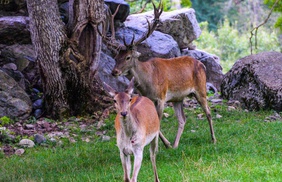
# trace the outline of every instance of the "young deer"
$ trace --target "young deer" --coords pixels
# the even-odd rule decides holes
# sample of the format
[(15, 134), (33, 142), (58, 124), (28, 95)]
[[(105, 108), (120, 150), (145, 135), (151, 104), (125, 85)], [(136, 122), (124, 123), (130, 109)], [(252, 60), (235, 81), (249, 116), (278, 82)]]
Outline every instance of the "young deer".
[[(137, 45), (149, 37), (156, 28), (159, 22), (159, 18), (162, 12), (161, 3), (157, 9), (154, 4), (154, 19), (152, 24), (148, 24), (148, 29), (147, 33), (134, 43), (134, 35), (130, 45), (127, 45), (124, 39), (124, 45), (120, 45), (114, 38), (114, 32), (112, 32), (112, 37), (107, 40), (105, 35), (103, 39), (114, 46), (119, 48), (119, 53), (116, 57), (116, 64), (112, 72), (113, 76), (127, 75), (130, 79), (133, 75), (135, 78), (135, 85), (141, 94), (151, 99), (155, 104), (160, 121), (161, 120), (165, 103), (168, 102), (172, 102), (178, 121), (178, 131), (174, 141), (173, 147), (176, 148), (179, 144), (180, 138), (183, 132), (186, 119), (183, 110), (183, 99), (187, 96), (194, 95), (205, 113), (209, 124), (212, 140), (215, 144), (216, 140), (213, 127), (211, 114), (208, 105), (206, 97), (206, 73), (205, 66), (199, 61), (191, 57), (186, 56), (168, 59), (157, 58), (153, 58), (145, 62), (138, 61), (140, 54), (137, 50)], [(170, 143), (160, 131), (160, 136), (166, 147), (170, 147)]]
[[(129, 182), (136, 182), (139, 171), (141, 166), (143, 155), (143, 151), (144, 147), (150, 143), (150, 155), (153, 168), (155, 176), (155, 182), (159, 182), (156, 165), (156, 154), (158, 146), (158, 139), (160, 127), (160, 123), (157, 112), (153, 103), (151, 100), (145, 97), (136, 96), (132, 97), (134, 82), (133, 78), (125, 92), (116, 92), (115, 90), (105, 83), (104, 84), (105, 88), (114, 99), (116, 109), (117, 113), (115, 120), (115, 126), (117, 138), (117, 145), (120, 151), (120, 156), (123, 168), (124, 174), (124, 181)], [(132, 153), (134, 156), (134, 164), (133, 175), (130, 181), (131, 165), (130, 156)]]

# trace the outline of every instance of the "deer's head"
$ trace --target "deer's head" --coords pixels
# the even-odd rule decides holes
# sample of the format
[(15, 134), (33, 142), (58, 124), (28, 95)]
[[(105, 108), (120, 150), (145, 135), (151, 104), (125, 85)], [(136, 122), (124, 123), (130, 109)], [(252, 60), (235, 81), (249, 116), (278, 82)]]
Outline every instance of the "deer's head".
[(125, 118), (126, 117), (127, 117), (131, 104), (131, 100), (133, 91), (134, 83), (134, 79), (133, 77), (129, 84), (127, 89), (123, 92), (118, 92), (116, 91), (111, 87), (105, 83), (104, 82), (104, 87), (113, 98), (117, 112), (121, 116)]
[(126, 44), (125, 38), (123, 39), (124, 45), (121, 44), (116, 41), (115, 36), (115, 32), (113, 26), (113, 21), (114, 17), (117, 12), (117, 10), (112, 17), (111, 29), (112, 33), (111, 37), (107, 37), (101, 33), (98, 28), (99, 35), (100, 34), (106, 43), (106, 44), (111, 46), (112, 47), (116, 48), (115, 51), (117, 54), (115, 58), (116, 62), (116, 64), (112, 72), (113, 77), (114, 76), (119, 76), (123, 74), (126, 75), (130, 69), (134, 66), (136, 61), (138, 61), (140, 54), (137, 50), (137, 45), (138, 45), (149, 37), (157, 27), (159, 23), (159, 18), (163, 11), (163, 7), (162, 2), (160, 2), (158, 7), (157, 8), (153, 2), (154, 12), (154, 20), (153, 18), (151, 25), (148, 20), (147, 18), (148, 29), (146, 33), (139, 39), (136, 42), (134, 33), (130, 44)]

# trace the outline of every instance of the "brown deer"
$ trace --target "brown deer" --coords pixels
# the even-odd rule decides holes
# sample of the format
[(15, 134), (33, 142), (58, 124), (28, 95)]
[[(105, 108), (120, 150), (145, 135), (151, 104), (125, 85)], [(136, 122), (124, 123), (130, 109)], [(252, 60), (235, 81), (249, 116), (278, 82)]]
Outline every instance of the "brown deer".
[[(172, 102), (174, 110), (179, 122), (177, 135), (174, 141), (173, 148), (178, 147), (180, 138), (183, 132), (186, 119), (183, 110), (183, 99), (187, 96), (194, 95), (205, 113), (209, 123), (210, 131), (212, 140), (215, 144), (216, 140), (214, 132), (210, 110), (206, 98), (206, 73), (205, 66), (199, 61), (191, 57), (185, 56), (168, 59), (158, 58), (153, 58), (145, 62), (138, 61), (140, 54), (137, 50), (137, 45), (149, 37), (156, 28), (158, 24), (160, 15), (162, 14), (161, 2), (157, 9), (154, 4), (154, 14), (155, 16), (152, 24), (149, 24), (148, 19), (148, 31), (138, 40), (134, 42), (134, 35), (130, 44), (126, 44), (125, 39), (123, 45), (115, 46), (120, 48), (119, 54), (115, 57), (116, 63), (111, 75), (118, 76), (123, 74), (129, 77), (135, 76), (135, 85), (141, 94), (151, 99), (155, 104), (160, 120), (161, 120), (163, 113), (165, 102)], [(170, 143), (160, 131), (160, 136), (166, 147), (170, 147)], [(115, 40), (114, 37), (110, 40)], [(117, 41), (114, 41), (116, 44), (117, 45)]]
[[(156, 165), (156, 154), (158, 147), (158, 140), (160, 127), (160, 123), (157, 112), (153, 103), (151, 100), (145, 97), (137, 96), (132, 97), (134, 82), (133, 78), (125, 92), (117, 92), (111, 87), (105, 83), (104, 84), (105, 88), (114, 99), (116, 109), (117, 113), (115, 120), (115, 126), (117, 138), (117, 145), (120, 151), (120, 156), (123, 168), (124, 174), (124, 181), (129, 182), (136, 182), (139, 171), (141, 166), (143, 155), (143, 150), (146, 145), (151, 144), (150, 151), (150, 155), (153, 168), (155, 176), (155, 182), (159, 182)], [(132, 153), (134, 156), (134, 164), (133, 175), (130, 181), (131, 165), (130, 156)]]

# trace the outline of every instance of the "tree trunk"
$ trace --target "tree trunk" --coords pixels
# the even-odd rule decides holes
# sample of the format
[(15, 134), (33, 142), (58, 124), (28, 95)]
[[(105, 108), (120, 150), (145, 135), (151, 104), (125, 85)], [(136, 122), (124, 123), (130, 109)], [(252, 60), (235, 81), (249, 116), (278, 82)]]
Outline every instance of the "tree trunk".
[(94, 78), (100, 58), (101, 44), (101, 38), (97, 32), (97, 26), (104, 18), (103, 14), (104, 8), (104, 4), (103, 0), (70, 0), (69, 3), (69, 21), (66, 28), (60, 18), (58, 9), (57, 0), (27, 0), (28, 9), (30, 18), (30, 28), (33, 44), (37, 53), (37, 62), (39, 66), (44, 92), (44, 99), (47, 114), (54, 118), (60, 118), (72, 115), (82, 115), (88, 113), (92, 113), (100, 109), (103, 105), (102, 98), (103, 91)]

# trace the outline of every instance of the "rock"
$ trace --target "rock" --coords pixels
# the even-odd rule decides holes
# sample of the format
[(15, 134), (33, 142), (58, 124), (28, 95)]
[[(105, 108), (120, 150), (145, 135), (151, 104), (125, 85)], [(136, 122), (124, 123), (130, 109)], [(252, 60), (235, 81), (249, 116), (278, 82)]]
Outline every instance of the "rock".
[(105, 142), (110, 141), (110, 136), (103, 135), (102, 138), (102, 142)]
[(25, 0), (1, 0), (0, 3), (0, 17), (5, 16), (21, 16), (23, 15), (28, 16), (27, 12), (27, 8)]
[(40, 118), (41, 117), (43, 113), (42, 109), (36, 109), (33, 114), (36, 119)]
[(31, 62), (35, 62), (35, 52), (33, 48), (33, 45), (29, 44), (19, 45), (21, 44), (16, 44), (8, 46), (3, 46), (0, 52), (0, 66), (2, 66), (5, 64), (13, 63), (17, 66), (16, 70), (21, 71), (25, 70), (31, 63)]
[(32, 124), (26, 124), (25, 127), (27, 129), (34, 129), (35, 126)]
[(224, 75), (222, 71), (222, 68), (220, 64), (220, 60), (218, 56), (211, 54), (201, 50), (191, 50), (186, 49), (182, 50), (182, 55), (185, 55), (190, 56), (200, 61), (204, 64), (206, 68), (207, 82), (211, 83), (219, 92), (220, 90), (220, 86)]
[(18, 148), (15, 152), (16, 155), (20, 156), (26, 151), (24, 149), (20, 148), (19, 150)]
[(219, 119), (223, 117), (219, 114), (216, 114), (216, 118)]
[(22, 139), (19, 143), (20, 146), (30, 148), (34, 147), (35, 143), (31, 140), (29, 139)]
[[(137, 50), (142, 54), (139, 58), (140, 61), (146, 61), (153, 57), (167, 58), (171, 58), (176, 57), (181, 55), (177, 44), (173, 39), (171, 36), (162, 33), (157, 31), (154, 31), (147, 39), (137, 46)], [(125, 37), (125, 41), (129, 44), (132, 39), (134, 33), (135, 37), (135, 41), (139, 39), (145, 34), (147, 30), (143, 28), (133, 27), (122, 27), (124, 28), (119, 28), (116, 33), (116, 39), (121, 42)]]
[(37, 134), (34, 136), (34, 140), (36, 144), (41, 144), (47, 141), (46, 140), (46, 139), (43, 135)]
[(128, 3), (123, 0), (104, 0), (105, 3), (109, 8), (112, 14), (114, 14), (118, 6), (119, 5), (120, 5), (119, 9), (114, 19), (116, 20), (114, 21), (117, 21), (124, 22), (128, 16), (130, 12), (130, 8)]
[(241, 103), (242, 107), (252, 110), (271, 109), (278, 111), (282, 111), (282, 54), (278, 52), (263, 52), (258, 54), (248, 56), (238, 60), (236, 62), (228, 73), (225, 75), (221, 85), (221, 91), (223, 99), (233, 100), (237, 100)]
[(111, 73), (113, 69), (115, 64), (115, 60), (111, 57), (104, 53), (101, 53), (101, 60), (98, 69), (98, 74), (95, 75), (98, 76), (99, 80), (106, 83), (118, 91), (122, 91), (126, 89), (129, 82), (127, 78), (124, 76), (115, 77), (111, 75)]
[[(163, 13), (160, 18), (160, 22), (161, 22), (157, 28), (157, 30), (161, 32), (169, 35), (173, 37), (173, 39), (177, 42), (180, 49), (188, 48), (189, 44), (194, 40), (195, 40), (200, 36), (201, 32), (200, 28), (196, 19), (195, 13), (194, 9), (190, 9), (184, 8), (184, 9), (172, 11), (170, 12), (163, 12)], [(153, 11), (152, 11), (140, 14), (130, 15), (127, 19), (125, 23), (126, 26), (135, 27), (147, 27), (147, 23), (146, 18), (151, 22), (151, 21), (154, 17)]]
[(23, 89), (18, 85), (16, 81), (1, 70), (0, 71), (0, 117), (5, 116), (9, 117), (13, 119), (15, 118), (20, 119), (26, 119), (30, 114), (32, 110), (31, 105), (31, 101), (29, 97)]
[(212, 99), (211, 102), (214, 103), (222, 103), (224, 101), (221, 99)]
[(31, 39), (30, 34), (28, 27), (29, 23), (29, 18), (26, 16), (6, 16), (4, 17), (0, 17), (0, 27), (1, 27), (0, 31), (0, 35), (1, 39), (0, 40), (0, 44), (3, 44), (10, 45), (18, 43), (19, 44), (26, 44), (31, 43)]
[(43, 100), (41, 99), (39, 99), (35, 101), (32, 105), (32, 106), (34, 110), (39, 109), (43, 107)]

